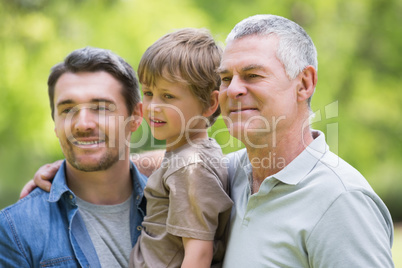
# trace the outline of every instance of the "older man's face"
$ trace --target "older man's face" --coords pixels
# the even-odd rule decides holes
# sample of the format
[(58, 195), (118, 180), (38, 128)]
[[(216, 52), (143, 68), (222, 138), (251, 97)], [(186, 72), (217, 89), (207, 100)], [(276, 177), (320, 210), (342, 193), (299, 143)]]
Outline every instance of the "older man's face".
[(282, 63), (277, 59), (276, 54), (278, 44), (278, 40), (275, 36), (267, 37), (250, 36), (229, 42), (224, 52), (220, 68), (218, 70), (222, 80), (219, 99), (223, 117), (231, 135), (237, 138), (247, 145), (257, 144), (269, 135), (281, 131), (285, 131), (290, 128), (297, 115), (297, 80), (289, 80), (286, 74)]

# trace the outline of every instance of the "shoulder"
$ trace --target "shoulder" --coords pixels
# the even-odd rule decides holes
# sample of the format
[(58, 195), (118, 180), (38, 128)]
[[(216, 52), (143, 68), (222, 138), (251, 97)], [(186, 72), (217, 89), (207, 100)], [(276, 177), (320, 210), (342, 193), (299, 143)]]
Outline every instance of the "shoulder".
[(237, 151), (230, 153), (225, 156), (226, 160), (231, 166), (235, 167), (241, 165), (243, 166), (248, 164), (248, 159), (246, 147)]
[(243, 173), (245, 167), (249, 165), (250, 164), (249, 162), (246, 148), (244, 148), (237, 151), (227, 154), (222, 160), (222, 162), (226, 167), (228, 171), (228, 175), (231, 180), (238, 172), (242, 173), (241, 177), (247, 176)]
[(28, 217), (31, 220), (38, 218), (48, 210), (49, 204), (48, 199), (50, 194), (38, 188), (35, 188), (29, 195), (15, 203), (5, 208), (1, 212), (1, 225), (3, 225), (6, 218), (9, 224), (11, 220), (14, 222), (22, 222), (27, 221)]
[(322, 179), (324, 183), (328, 184), (332, 187), (339, 188), (340, 191), (361, 191), (365, 193), (370, 195), (374, 192), (368, 182), (362, 174), (357, 170), (341, 158), (333, 153), (328, 151), (320, 160), (312, 171), (312, 175), (319, 175)]
[(44, 226), (49, 226), (51, 219), (58, 214), (59, 209), (57, 204), (48, 202), (49, 193), (37, 188), (26, 197), (20, 200), (14, 204), (4, 209), (0, 213), (0, 238), (1, 242), (0, 245), (1, 249), (8, 248), (7, 250), (12, 250), (9, 248), (18, 247), (22, 252), (27, 247), (29, 243), (32, 243), (32, 239), (39, 237), (46, 238), (48, 230), (45, 230)]
[[(301, 182), (300, 188), (305, 189), (306, 194), (314, 197), (318, 207), (323, 207), (323, 211), (329, 212), (330, 211), (339, 213), (338, 216), (343, 215), (341, 218), (345, 219), (348, 210), (352, 214), (364, 216), (365, 215), (372, 215), (369, 213), (354, 213), (359, 210), (362, 211), (366, 209), (389, 222), (390, 216), (389, 211), (381, 199), (375, 192), (361, 173), (349, 164), (339, 157), (331, 152), (327, 152), (308, 175)], [(349, 214), (346, 218), (353, 219)]]

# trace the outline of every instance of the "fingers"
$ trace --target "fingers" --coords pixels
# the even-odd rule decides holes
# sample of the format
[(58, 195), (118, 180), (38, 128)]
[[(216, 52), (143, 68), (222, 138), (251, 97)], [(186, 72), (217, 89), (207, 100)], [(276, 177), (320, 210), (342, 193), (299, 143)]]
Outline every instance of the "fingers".
[(35, 173), (33, 181), (38, 187), (48, 192), (49, 192), (51, 187), (51, 183), (50, 180), (52, 180), (56, 174), (63, 160), (59, 160), (55, 162), (50, 164), (47, 164), (39, 168), (37, 172)]
[(62, 160), (59, 160), (55, 162), (50, 164), (47, 164), (39, 168), (37, 172), (35, 174), (33, 180), (30, 180), (23, 188), (20, 194), (20, 199), (26, 196), (31, 192), (37, 187), (38, 187), (45, 191), (50, 192), (51, 185), (51, 181), (54, 177), (56, 174), (62, 163)]
[(19, 199), (21, 199), (25, 197), (32, 191), (36, 188), (36, 185), (33, 180), (31, 180), (29, 181), (24, 186), (22, 190), (21, 190)]

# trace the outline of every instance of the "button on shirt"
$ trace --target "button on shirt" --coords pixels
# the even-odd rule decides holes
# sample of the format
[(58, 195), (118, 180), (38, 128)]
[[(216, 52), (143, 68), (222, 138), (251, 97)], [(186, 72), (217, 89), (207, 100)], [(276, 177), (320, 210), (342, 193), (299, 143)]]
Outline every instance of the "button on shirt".
[[(77, 207), (74, 193), (67, 187), (65, 175), (65, 162), (63, 162), (53, 181), (50, 194), (38, 188), (25, 198), (6, 208), (0, 212), (0, 267), (101, 267), (96, 252)], [(143, 196), (143, 191), (147, 179), (144, 175), (140, 174), (133, 164), (131, 164), (131, 173), (133, 181), (133, 195), (140, 198), (132, 198), (130, 213), (131, 239), (133, 247), (141, 233), (138, 229), (142, 222), (145, 212), (146, 205)]]
[(234, 202), (231, 219), (229, 238), (223, 267), (389, 267), (393, 267), (391, 248), (393, 237), (393, 223), (387, 207), (375, 193), (361, 174), (337, 156), (329, 151), (323, 134), (319, 133), (318, 137), (295, 159), (281, 171), (265, 179), (257, 193), (251, 194), (249, 180), (252, 170), (245, 149), (229, 155), (229, 178), (231, 185), (231, 196)]

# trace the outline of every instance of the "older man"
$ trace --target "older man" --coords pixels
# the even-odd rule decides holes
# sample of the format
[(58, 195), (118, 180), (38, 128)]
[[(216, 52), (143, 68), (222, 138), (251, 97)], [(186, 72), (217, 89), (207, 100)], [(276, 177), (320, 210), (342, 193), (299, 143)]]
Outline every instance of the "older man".
[(317, 58), (315, 46), (305, 31), (297, 24), (282, 17), (270, 15), (257, 15), (239, 22), (227, 37), (227, 45), (218, 71), (222, 81), (219, 100), (226, 124), (231, 134), (243, 142), (246, 148), (227, 156), (230, 160), (229, 173), (231, 184), (231, 196), (234, 201), (229, 237), (224, 266), (230, 267), (393, 267), (391, 248), (393, 237), (393, 226), (391, 217), (385, 205), (358, 171), (329, 151), (323, 133), (309, 129), (310, 101), (317, 82)]

